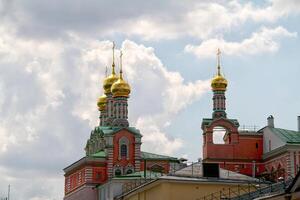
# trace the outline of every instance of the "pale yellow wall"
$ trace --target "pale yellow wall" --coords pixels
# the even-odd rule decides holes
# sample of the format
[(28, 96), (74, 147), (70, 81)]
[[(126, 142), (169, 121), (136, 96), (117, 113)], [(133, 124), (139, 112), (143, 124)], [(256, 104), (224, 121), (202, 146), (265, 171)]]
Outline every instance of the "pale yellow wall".
[(169, 182), (162, 182), (155, 186), (140, 192), (130, 197), (125, 197), (126, 200), (184, 200), (192, 200), (201, 199), (199, 198), (212, 193), (217, 192), (218, 192), (224, 188), (227, 189), (230, 187), (232, 188), (236, 188), (237, 186), (236, 185), (218, 184), (189, 183), (185, 183), (179, 182), (181, 183)]

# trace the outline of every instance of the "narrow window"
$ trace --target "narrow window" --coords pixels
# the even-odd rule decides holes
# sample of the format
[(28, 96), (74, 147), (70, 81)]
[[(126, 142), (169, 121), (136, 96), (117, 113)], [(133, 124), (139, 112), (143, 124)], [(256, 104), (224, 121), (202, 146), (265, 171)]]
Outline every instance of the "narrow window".
[(101, 180), (101, 172), (97, 172), (96, 175), (96, 180)]
[(121, 147), (121, 157), (127, 157), (127, 145), (126, 144), (122, 144)]

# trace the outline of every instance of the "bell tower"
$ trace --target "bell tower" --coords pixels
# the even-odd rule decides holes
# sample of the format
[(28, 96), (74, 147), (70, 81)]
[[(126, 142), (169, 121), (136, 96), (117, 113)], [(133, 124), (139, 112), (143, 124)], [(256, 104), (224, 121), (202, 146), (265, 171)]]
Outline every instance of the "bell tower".
[(225, 118), (227, 117), (226, 110), (226, 99), (225, 94), (228, 83), (227, 81), (221, 73), (220, 58), (221, 53), (220, 49), (218, 49), (217, 54), (217, 72), (216, 76), (212, 79), (211, 85), (213, 93), (213, 114), (212, 116), (215, 120), (215, 118), (219, 118), (221, 117)]
[[(211, 81), (211, 86), (213, 94), (213, 109), (212, 118), (204, 118), (202, 122), (203, 138), (203, 162), (218, 161), (222, 161), (224, 158), (229, 159), (233, 159), (234, 155), (233, 145), (239, 143), (239, 137), (238, 130), (239, 124), (236, 119), (228, 119), (226, 111), (226, 100), (225, 93), (227, 88), (228, 82), (224, 77), (221, 72), (221, 68), (220, 59), (221, 52), (218, 48), (217, 53), (217, 72)], [(214, 131), (220, 131), (220, 129), (225, 132), (223, 139), (224, 143), (221, 145), (216, 143), (213, 139), (213, 135), (218, 133)]]
[(114, 102), (114, 115), (115, 117), (112, 125), (116, 127), (127, 127), (129, 126), (128, 117), (128, 105), (127, 100), (131, 91), (130, 86), (123, 78), (122, 59), (123, 54), (121, 50), (120, 55), (120, 68), (119, 77), (117, 81), (112, 85), (111, 90), (113, 96)]

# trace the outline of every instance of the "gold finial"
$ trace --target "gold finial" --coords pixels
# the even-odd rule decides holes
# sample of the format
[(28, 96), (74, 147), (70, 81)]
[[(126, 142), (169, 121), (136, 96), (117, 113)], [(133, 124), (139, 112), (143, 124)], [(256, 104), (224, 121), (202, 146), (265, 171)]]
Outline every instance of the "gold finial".
[(219, 75), (220, 77), (221, 73), (220, 70), (221, 72), (220, 67), (220, 58), (221, 52), (219, 48), (218, 47), (217, 54), (217, 75)]
[(123, 53), (121, 49), (120, 52), (120, 79), (123, 79), (122, 74), (123, 73), (122, 68), (122, 61)]
[(113, 40), (112, 52), (113, 50), (113, 55), (112, 68), (112, 74), (115, 74), (115, 65), (114, 60), (115, 62), (114, 53), (115, 47), (115, 43)]

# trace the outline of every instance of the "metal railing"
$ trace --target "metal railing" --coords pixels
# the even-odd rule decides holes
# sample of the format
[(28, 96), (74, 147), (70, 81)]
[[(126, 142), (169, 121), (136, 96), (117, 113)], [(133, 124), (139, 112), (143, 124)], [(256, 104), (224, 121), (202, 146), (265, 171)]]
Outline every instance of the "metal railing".
[(224, 188), (221, 190), (217, 192), (212, 193), (208, 195), (201, 197), (200, 200), (214, 200), (227, 199), (231, 199), (245, 193), (249, 193), (252, 191), (257, 190), (257, 188), (256, 186), (252, 184), (247, 184), (249, 185), (238, 185), (237, 187), (233, 188)]
[(289, 180), (276, 183), (270, 184), (266, 186), (265, 184), (261, 185), (261, 184), (256, 185), (252, 184), (248, 184), (247, 186), (243, 185), (238, 185), (237, 187), (233, 188), (227, 188), (210, 194), (202, 197), (201, 196), (200, 200), (221, 200), (219, 199), (228, 200), (251, 200), (258, 197), (269, 194), (277, 192), (280, 193), (280, 192), (284, 192), (286, 188), (292, 181), (290, 178)]
[(142, 186), (151, 182), (153, 182), (159, 178), (157, 177), (155, 178), (146, 178), (148, 179), (143, 178), (134, 180), (130, 182), (125, 183), (122, 187), (122, 193), (119, 195), (115, 197), (114, 196), (114, 200), (118, 200), (123, 199), (123, 196), (127, 193), (139, 187), (143, 187)]
[(244, 132), (256, 132), (258, 129), (259, 131), (259, 127), (255, 125), (242, 125), (239, 127), (239, 131)]
[(122, 194), (124, 194), (138, 187), (148, 183), (152, 181), (158, 179), (156, 178), (146, 178), (148, 179), (140, 178), (142, 179), (137, 179), (123, 184), (122, 189)]

